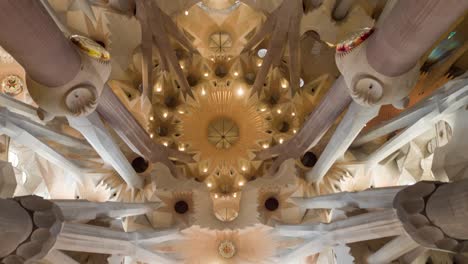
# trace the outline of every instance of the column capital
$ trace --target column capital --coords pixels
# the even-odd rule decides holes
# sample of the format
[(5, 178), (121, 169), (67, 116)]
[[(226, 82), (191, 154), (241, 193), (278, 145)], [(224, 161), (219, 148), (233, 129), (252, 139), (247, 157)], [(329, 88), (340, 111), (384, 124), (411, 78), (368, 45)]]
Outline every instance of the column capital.
[(464, 180), (453, 183), (431, 182), (424, 181), (405, 188), (396, 195), (393, 203), (399, 217), (407, 234), (417, 243), (426, 248), (437, 250), (447, 251), (455, 253), (468, 253), (468, 230), (466, 227), (466, 219), (468, 204), (466, 200), (468, 192), (468, 181)]
[(60, 209), (52, 202), (37, 196), (23, 196), (10, 199), (0, 199), (0, 230), (0, 234), (3, 242), (0, 242), (0, 259), (1, 263), (25, 263), (32, 260), (40, 259), (47, 255), (55, 244), (58, 235), (62, 229), (63, 217)]
[(390, 104), (403, 105), (399, 102), (406, 97), (414, 86), (419, 76), (419, 66), (418, 64), (408, 71), (398, 76), (387, 76), (376, 71), (369, 62), (366, 53), (369, 41), (373, 41), (370, 37), (374, 31), (373, 29), (367, 29), (353, 36), (349, 39), (338, 45), (335, 57), (337, 66), (344, 78), (350, 94), (354, 101), (365, 106), (369, 106)]
[(92, 40), (85, 37), (75, 36), (70, 36), (70, 40), (78, 51), (81, 58), (81, 65), (80, 69), (72, 80), (60, 86), (54, 87), (50, 87), (32, 79), (31, 76), (27, 76), (27, 84), (30, 95), (40, 108), (41, 115), (38, 117), (57, 116), (84, 116), (89, 114), (95, 110), (104, 86), (110, 75), (111, 69), (109, 53)]

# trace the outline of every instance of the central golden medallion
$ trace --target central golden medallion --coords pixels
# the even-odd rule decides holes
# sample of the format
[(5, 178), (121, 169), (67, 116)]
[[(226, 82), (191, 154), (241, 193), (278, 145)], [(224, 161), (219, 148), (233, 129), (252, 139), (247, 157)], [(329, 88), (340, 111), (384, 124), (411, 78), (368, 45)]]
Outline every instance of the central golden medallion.
[(234, 145), (238, 141), (239, 137), (239, 127), (234, 121), (229, 118), (223, 117), (214, 120), (209, 124), (208, 129), (208, 141), (220, 149), (227, 149)]

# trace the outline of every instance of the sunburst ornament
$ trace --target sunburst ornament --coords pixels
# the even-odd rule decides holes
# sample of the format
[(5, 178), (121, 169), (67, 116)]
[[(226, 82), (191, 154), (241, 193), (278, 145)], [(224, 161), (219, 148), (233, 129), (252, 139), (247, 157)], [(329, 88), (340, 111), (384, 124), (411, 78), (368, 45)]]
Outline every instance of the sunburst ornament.
[(238, 81), (216, 81), (216, 86), (207, 84), (198, 88), (202, 91), (195, 93), (195, 100), (187, 101), (187, 113), (180, 116), (181, 135), (180, 140), (188, 146), (188, 151), (196, 152), (199, 164), (203, 164), (206, 174), (210, 175), (217, 171), (235, 171), (242, 175), (244, 163), (253, 160), (253, 151), (259, 150), (263, 143), (271, 140), (271, 136), (266, 131), (270, 127), (266, 112), (257, 111), (257, 98), (247, 96), (249, 92), (246, 83)]
[(289, 200), (292, 194), (295, 192), (296, 188), (295, 186), (291, 186), (282, 188), (281, 187), (273, 188), (262, 188), (259, 190), (258, 205), (259, 205), (258, 209), (260, 216), (265, 224), (270, 224), (271, 220), (282, 222), (282, 217), (286, 210), (295, 206), (293, 202)]
[(176, 246), (176, 251), (181, 253), (183, 257), (183, 263), (272, 263), (275, 252), (279, 244), (271, 232), (271, 227), (260, 225), (250, 227), (239, 230), (232, 230), (228, 229), (222, 230), (212, 230), (195, 226), (189, 228), (182, 231), (183, 238)]
[(236, 247), (235, 245), (232, 241), (228, 240), (224, 240), (219, 244), (218, 251), (219, 255), (223, 257), (223, 258), (230, 259), (236, 254)]
[(24, 84), (22, 80), (19, 76), (15, 75), (10, 75), (6, 77), (1, 81), (1, 83), (2, 91), (7, 94), (11, 96), (14, 96), (20, 94), (23, 90)]
[(193, 212), (193, 200), (191, 192), (166, 192), (160, 194), (158, 196), (164, 204), (166, 206), (160, 207), (157, 211), (169, 213), (172, 215), (173, 222), (176, 222), (177, 224), (181, 224), (185, 226), (189, 226), (190, 222), (190, 217)]

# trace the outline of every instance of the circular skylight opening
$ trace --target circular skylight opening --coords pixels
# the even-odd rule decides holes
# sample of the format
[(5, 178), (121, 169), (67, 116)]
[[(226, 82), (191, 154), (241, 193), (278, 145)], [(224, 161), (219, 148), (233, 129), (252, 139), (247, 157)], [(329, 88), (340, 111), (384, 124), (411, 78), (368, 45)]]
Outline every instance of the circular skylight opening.
[(303, 79), (301, 77), (300, 79), (300, 83), (299, 83), (301, 88), (302, 86), (303, 88), (304, 84), (305, 84)]
[(259, 49), (257, 53), (257, 54), (259, 58), (263, 58), (265, 57), (267, 53), (267, 49)]

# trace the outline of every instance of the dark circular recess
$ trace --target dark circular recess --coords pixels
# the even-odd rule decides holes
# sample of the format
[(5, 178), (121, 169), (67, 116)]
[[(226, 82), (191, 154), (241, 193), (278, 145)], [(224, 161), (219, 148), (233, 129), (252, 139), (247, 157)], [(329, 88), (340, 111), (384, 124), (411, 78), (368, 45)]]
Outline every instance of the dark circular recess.
[(266, 199), (264, 205), (266, 209), (270, 211), (274, 211), (278, 209), (279, 207), (279, 201), (274, 197), (268, 197), (270, 198)]
[(227, 74), (228, 72), (227, 68), (223, 65), (218, 65), (215, 69), (215, 75), (220, 78), (224, 78)]
[(164, 100), (165, 105), (169, 108), (171, 109), (176, 107), (177, 105), (177, 98), (170, 96), (171, 97), (166, 97)]
[(177, 201), (174, 205), (174, 210), (179, 214), (184, 214), (188, 212), (189, 208), (189, 207), (186, 201), (180, 200), (182, 201)]
[(279, 99), (274, 96), (271, 96), (268, 100), (270, 105), (275, 105), (277, 104)]
[(177, 59), (180, 60), (184, 58), (185, 58), (185, 51), (184, 51), (181, 49), (176, 49), (175, 52)]
[(169, 132), (169, 129), (167, 127), (163, 126), (159, 126), (157, 129), (157, 132), (159, 136), (164, 137), (164, 136), (168, 136)]
[(301, 163), (305, 166), (310, 168), (314, 166), (318, 160), (316, 155), (312, 152), (309, 151), (304, 154), (301, 159)]
[(256, 76), (255, 75), (254, 73), (247, 73), (244, 78), (246, 83), (250, 85), (253, 85), (255, 81)]
[(196, 86), (198, 82), (198, 78), (196, 76), (192, 75), (188, 75), (187, 77), (187, 81), (191, 87)]
[(142, 173), (146, 171), (149, 166), (149, 163), (145, 159), (141, 157), (138, 157), (134, 159), (131, 164), (132, 164), (132, 166), (137, 173)]
[(289, 131), (290, 127), (289, 123), (284, 121), (280, 123), (278, 127), (278, 130), (283, 133), (285, 133)]

